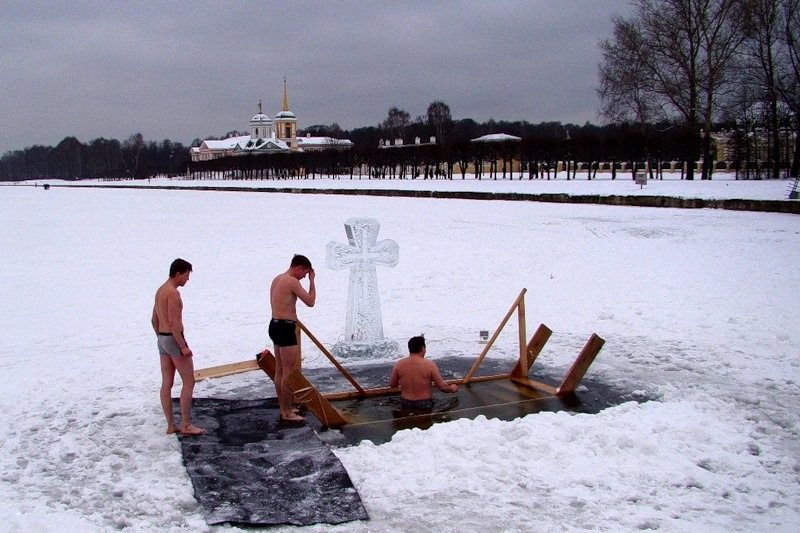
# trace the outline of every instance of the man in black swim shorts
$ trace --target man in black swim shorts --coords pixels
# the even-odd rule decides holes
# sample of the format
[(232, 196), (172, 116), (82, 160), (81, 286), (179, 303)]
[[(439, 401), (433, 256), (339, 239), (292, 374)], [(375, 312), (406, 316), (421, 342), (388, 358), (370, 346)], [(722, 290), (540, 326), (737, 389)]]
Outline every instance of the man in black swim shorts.
[(417, 400), (408, 400), (404, 398), (401, 398), (401, 406), (408, 409), (421, 410), (425, 410), (425, 411), (433, 409), (433, 399)]
[[(298, 298), (309, 307), (313, 307), (316, 299), (315, 273), (309, 260), (304, 256), (295, 254), (287, 271), (275, 277), (270, 287), (270, 299), (272, 315), (268, 330), (270, 337), (274, 344), (276, 367), (274, 381), (280, 408), (280, 418), (285, 421), (304, 421), (302, 417), (292, 410), (292, 392), (284, 382), (285, 378), (299, 365), (299, 349), (297, 345), (296, 328), (297, 317), (296, 304)], [(307, 274), (309, 279), (309, 290), (304, 289), (300, 282)]]
[(273, 318), (270, 322), (268, 330), (269, 336), (275, 345), (282, 347), (297, 346), (296, 325), (296, 321), (285, 319), (277, 319)]

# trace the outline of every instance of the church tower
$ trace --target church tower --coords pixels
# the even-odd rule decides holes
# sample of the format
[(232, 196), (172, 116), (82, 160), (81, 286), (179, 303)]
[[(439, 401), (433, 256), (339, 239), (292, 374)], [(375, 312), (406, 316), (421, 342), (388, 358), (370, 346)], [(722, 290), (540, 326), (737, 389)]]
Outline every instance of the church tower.
[(273, 121), (266, 115), (262, 111), (262, 103), (259, 99), (258, 108), (258, 112), (250, 121), (251, 135), (251, 139), (269, 139), (275, 136)]
[(286, 80), (284, 76), (284, 82), (283, 105), (282, 110), (275, 117), (274, 124), (276, 135), (279, 140), (283, 141), (289, 146), (291, 150), (298, 150), (297, 129), (297, 119), (293, 112), (289, 111), (288, 100), (288, 94)]

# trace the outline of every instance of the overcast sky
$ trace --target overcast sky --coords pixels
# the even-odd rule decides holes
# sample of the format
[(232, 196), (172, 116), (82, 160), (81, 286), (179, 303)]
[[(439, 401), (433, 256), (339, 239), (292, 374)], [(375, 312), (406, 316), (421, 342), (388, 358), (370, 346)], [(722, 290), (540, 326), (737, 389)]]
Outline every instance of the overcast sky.
[(453, 119), (552, 121), (568, 123), (598, 122), (597, 68), (600, 58), (597, 40), (611, 36), (611, 15), (629, 13), (628, 0), (428, 1), (173, 1), (165, 2), (117, 2), (97, 1), (39, 2), (4, 0), (0, 5), (0, 153), (37, 144), (55, 145), (68, 135), (85, 142), (101, 137), (123, 140), (138, 132), (148, 140), (160, 141), (166, 138), (189, 145), (193, 139), (222, 135), (231, 130), (249, 131), (248, 122), (262, 99), (264, 112), (272, 118), (281, 108), (284, 75), (288, 84), (290, 109), (297, 115), (299, 127), (337, 123), (344, 129), (380, 125), (393, 105), (405, 110), (414, 118), (425, 114), (429, 103), (440, 99), (449, 105)]

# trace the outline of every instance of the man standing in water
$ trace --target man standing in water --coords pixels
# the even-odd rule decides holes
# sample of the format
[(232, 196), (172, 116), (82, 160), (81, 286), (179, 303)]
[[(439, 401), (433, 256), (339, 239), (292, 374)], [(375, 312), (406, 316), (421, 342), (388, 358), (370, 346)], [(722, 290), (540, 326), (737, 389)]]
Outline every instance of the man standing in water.
[[(288, 270), (273, 279), (270, 290), (270, 299), (272, 315), (268, 330), (270, 338), (274, 344), (276, 367), (274, 381), (280, 408), (280, 418), (284, 421), (297, 422), (305, 420), (292, 409), (292, 392), (284, 381), (289, 374), (299, 366), (299, 352), (296, 333), (297, 314), (296, 309), (296, 302), (298, 298), (309, 307), (314, 307), (316, 298), (315, 273), (308, 258), (301, 255), (294, 255)], [(309, 290), (305, 290), (300, 282), (307, 274), (309, 278)]]
[(414, 336), (408, 342), (409, 356), (397, 362), (394, 367), (390, 377), (390, 387), (401, 387), (401, 403), (403, 407), (411, 409), (429, 410), (433, 409), (432, 382), (441, 391), (447, 393), (458, 393), (458, 386), (454, 384), (447, 384), (441, 375), (435, 362), (424, 359), (426, 354), (426, 344), (423, 336)]
[[(193, 266), (183, 259), (177, 259), (170, 265), (169, 278), (157, 291), (151, 320), (152, 326), (157, 336), (157, 344), (160, 356), (162, 379), (160, 399), (167, 422), (167, 435), (179, 432), (184, 435), (199, 435), (206, 431), (191, 424), (191, 409), (193, 389), (195, 384), (192, 352), (185, 340), (182, 319), (183, 304), (178, 288), (183, 286), (188, 282)], [(180, 396), (181, 422), (180, 429), (174, 423), (171, 394), (176, 368), (182, 378), (182, 388)]]

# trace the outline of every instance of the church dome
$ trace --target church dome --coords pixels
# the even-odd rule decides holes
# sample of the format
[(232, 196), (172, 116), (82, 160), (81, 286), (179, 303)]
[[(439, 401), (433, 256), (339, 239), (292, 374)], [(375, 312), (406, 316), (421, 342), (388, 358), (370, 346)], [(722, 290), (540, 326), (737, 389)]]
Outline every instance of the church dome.
[(282, 111), (276, 114), (276, 119), (296, 119), (296, 117), (294, 113), (290, 111)]
[(259, 113), (254, 116), (253, 117), (250, 121), (252, 123), (271, 122), (270, 118), (266, 115), (262, 113)]

